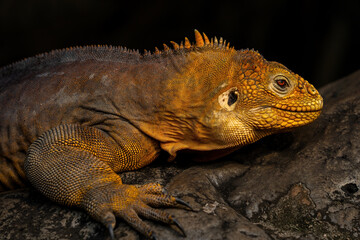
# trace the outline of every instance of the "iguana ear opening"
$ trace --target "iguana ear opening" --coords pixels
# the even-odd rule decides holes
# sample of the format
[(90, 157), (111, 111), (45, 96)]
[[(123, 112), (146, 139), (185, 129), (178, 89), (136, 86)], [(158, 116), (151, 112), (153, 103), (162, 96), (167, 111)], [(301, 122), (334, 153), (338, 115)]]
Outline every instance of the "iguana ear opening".
[(228, 111), (233, 111), (239, 98), (239, 93), (237, 88), (235, 87), (233, 87), (218, 96), (218, 101), (221, 107)]

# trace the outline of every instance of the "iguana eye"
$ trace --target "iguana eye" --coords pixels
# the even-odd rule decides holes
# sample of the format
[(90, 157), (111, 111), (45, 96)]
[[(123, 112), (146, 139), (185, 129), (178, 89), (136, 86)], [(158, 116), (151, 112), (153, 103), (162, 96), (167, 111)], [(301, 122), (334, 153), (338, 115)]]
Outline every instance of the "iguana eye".
[(290, 83), (288, 79), (285, 76), (281, 75), (277, 75), (273, 80), (273, 87), (272, 89), (276, 92), (280, 94), (284, 94), (287, 93), (290, 88)]
[(237, 92), (233, 91), (231, 91), (230, 93), (229, 91), (228, 100), (228, 106), (230, 106), (234, 104), (236, 102), (238, 98), (238, 96)]
[(287, 81), (283, 79), (280, 79), (276, 80), (276, 82), (277, 83), (279, 87), (284, 88), (286, 88), (288, 85)]

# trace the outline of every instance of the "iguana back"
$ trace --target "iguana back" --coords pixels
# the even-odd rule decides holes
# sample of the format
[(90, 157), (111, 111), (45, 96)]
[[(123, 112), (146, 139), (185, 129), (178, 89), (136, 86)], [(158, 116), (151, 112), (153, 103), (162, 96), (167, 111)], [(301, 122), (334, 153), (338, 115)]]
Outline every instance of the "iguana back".
[[(168, 66), (166, 58), (143, 57), (137, 52), (115, 47), (99, 46), (88, 46), (54, 51), (17, 62), (2, 69), (0, 73), (0, 101), (2, 105), (0, 112), (2, 119), (0, 126), (0, 170), (0, 190), (10, 189), (22, 186), (25, 179), (23, 168), (23, 162), (28, 148), (43, 132), (61, 124), (77, 124), (96, 127), (110, 134), (112, 133), (107, 124), (119, 125), (130, 124), (129, 118), (139, 117), (138, 111), (143, 115), (154, 110), (154, 105), (157, 101), (158, 92), (169, 72), (163, 70)], [(117, 136), (112, 136), (115, 141)], [(136, 77), (141, 74), (141, 78)]]

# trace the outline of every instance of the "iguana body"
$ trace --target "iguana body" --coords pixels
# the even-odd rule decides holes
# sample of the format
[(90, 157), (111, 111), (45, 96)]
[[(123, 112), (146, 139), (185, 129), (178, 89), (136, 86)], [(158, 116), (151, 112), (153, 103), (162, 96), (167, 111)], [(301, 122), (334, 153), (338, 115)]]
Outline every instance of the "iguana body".
[(138, 169), (152, 162), (162, 150), (168, 151), (171, 161), (179, 150), (189, 150), (199, 153), (212, 152), (199, 160), (210, 160), (229, 153), (270, 134), (291, 129), (311, 122), (319, 116), (322, 105), (322, 98), (312, 85), (280, 64), (266, 61), (260, 54), (251, 50), (236, 51), (221, 41), (211, 40), (195, 31), (196, 43), (192, 44), (186, 39), (184, 44), (173, 43), (174, 49), (170, 49), (165, 45), (164, 51), (144, 55), (123, 48), (101, 47), (89, 47), (60, 50), (34, 57), (3, 68), (0, 72), (0, 96), (2, 120), (0, 124), (0, 191), (21, 187), (27, 179), (41, 192), (54, 201), (71, 206), (79, 206), (112, 230), (115, 224), (115, 215), (121, 217), (143, 234), (149, 237), (154, 236), (151, 230), (137, 215), (178, 225), (171, 215), (148, 206), (175, 206), (182, 201), (164, 193), (158, 184), (150, 184), (140, 187), (122, 184), (117, 172)]

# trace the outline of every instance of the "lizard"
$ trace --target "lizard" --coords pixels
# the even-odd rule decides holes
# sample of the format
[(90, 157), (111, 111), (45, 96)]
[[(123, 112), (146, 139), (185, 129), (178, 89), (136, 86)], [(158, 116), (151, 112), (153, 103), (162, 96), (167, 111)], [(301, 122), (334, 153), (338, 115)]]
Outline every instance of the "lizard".
[(159, 221), (177, 227), (185, 236), (185, 232), (175, 217), (158, 207), (190, 207), (187, 203), (165, 191), (164, 187), (154, 182), (140, 186), (124, 184), (117, 173), (139, 169), (151, 163), (164, 151), (172, 162), (180, 151), (189, 151), (196, 154), (196, 161), (210, 161), (226, 155), (271, 134), (287, 131), (312, 122), (320, 115), (323, 105), (322, 97), (312, 84), (280, 63), (266, 60), (259, 52), (251, 49), (236, 50), (222, 38), (210, 38), (195, 29), (195, 41), (191, 43), (187, 37), (181, 44), (171, 41), (172, 49), (165, 44), (163, 51), (156, 48), (154, 52), (133, 50), (123, 47), (101, 46), (86, 46), (55, 50), (19, 61), (0, 69), (0, 112), (2, 119), (0, 123), (0, 192), (25, 186), (29, 183), (48, 198), (63, 205), (79, 207), (108, 228), (112, 239), (117, 217), (121, 218), (141, 234), (151, 239), (156, 239), (155, 233), (141, 218)]

